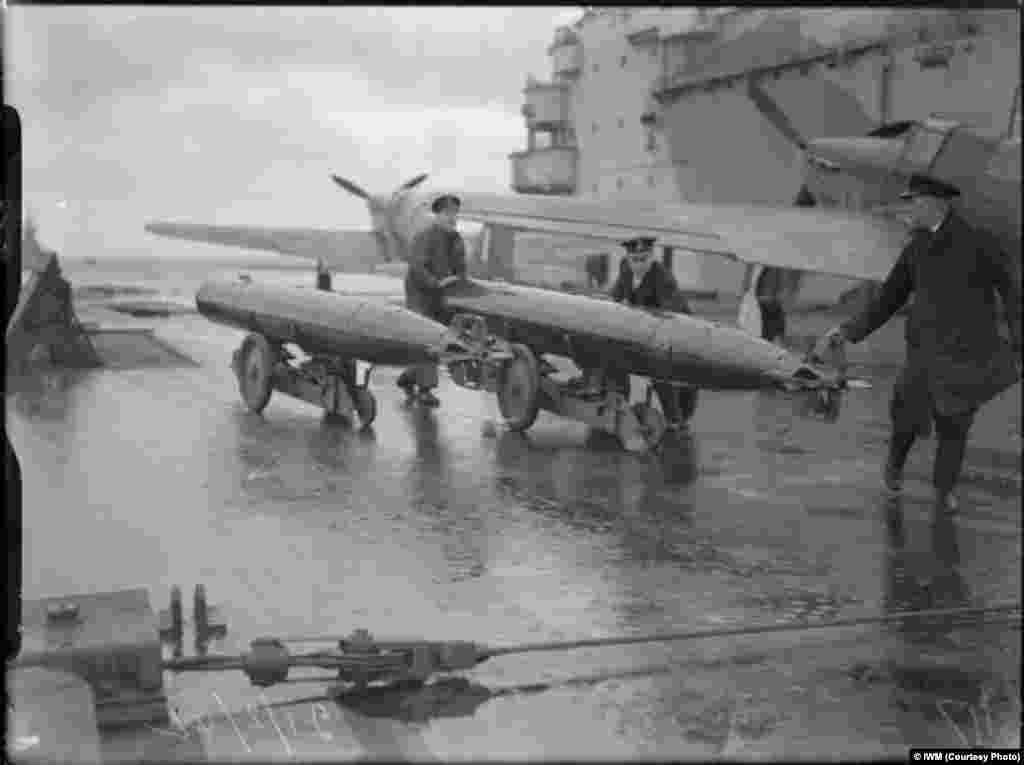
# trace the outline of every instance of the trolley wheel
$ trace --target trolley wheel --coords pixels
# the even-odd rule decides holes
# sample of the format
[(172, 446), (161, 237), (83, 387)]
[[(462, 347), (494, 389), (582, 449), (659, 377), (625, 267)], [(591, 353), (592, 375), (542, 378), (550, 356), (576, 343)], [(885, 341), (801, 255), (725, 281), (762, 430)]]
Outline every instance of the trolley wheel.
[(514, 431), (522, 431), (527, 429), (535, 422), (539, 409), (540, 379), (538, 360), (530, 348), (522, 344), (512, 344), (509, 348), (515, 358), (503, 364), (499, 371), (497, 396), (500, 410), (508, 428)]
[(662, 440), (667, 430), (667, 425), (664, 415), (658, 408), (641, 402), (633, 405), (632, 410), (640, 426), (640, 433), (649, 448), (655, 448)]
[(272, 374), (277, 355), (267, 339), (262, 335), (253, 333), (248, 335), (243, 342), (238, 359), (238, 378), (241, 397), (251, 412), (260, 413), (267, 405), (273, 390)]
[(356, 412), (364, 428), (370, 426), (374, 421), (377, 415), (377, 402), (375, 396), (366, 387), (357, 387), (352, 392)]

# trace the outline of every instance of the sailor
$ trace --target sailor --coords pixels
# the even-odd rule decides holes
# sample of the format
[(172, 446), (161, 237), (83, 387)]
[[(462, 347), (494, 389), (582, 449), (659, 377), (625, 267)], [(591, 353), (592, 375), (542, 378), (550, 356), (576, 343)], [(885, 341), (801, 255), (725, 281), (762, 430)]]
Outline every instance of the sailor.
[(786, 328), (786, 319), (781, 300), (781, 294), (784, 287), (785, 272), (779, 268), (767, 266), (762, 269), (755, 286), (755, 294), (762, 317), (762, 339), (772, 342), (781, 342), (785, 336)]
[(587, 255), (585, 261), (585, 267), (587, 278), (589, 288), (599, 288), (605, 285), (608, 281), (610, 266), (610, 257), (608, 252), (596, 253)]
[[(621, 242), (627, 256), (621, 262), (618, 276), (611, 290), (611, 297), (616, 301), (643, 308), (666, 310), (691, 315), (691, 310), (674, 277), (655, 257), (655, 239), (651, 237), (637, 237)], [(696, 390), (656, 383), (654, 387), (662, 404), (662, 409), (670, 426), (679, 427), (692, 416), (696, 403)], [(628, 376), (626, 376), (623, 387), (628, 391)], [(619, 374), (618, 381), (623, 382)]]
[[(770, 342), (782, 343), (786, 333), (786, 316), (782, 299), (791, 279), (786, 269), (770, 266), (763, 266), (753, 289), (761, 315), (762, 325), (761, 338)], [(806, 185), (802, 185), (794, 202), (794, 207), (816, 207), (816, 201)]]
[[(433, 201), (431, 208), (436, 220), (415, 236), (411, 246), (410, 261), (404, 284), (407, 308), (436, 321), (446, 321), (443, 292), (448, 285), (467, 277), (465, 242), (457, 230), (457, 218), (461, 203), (457, 196), (443, 194)], [(427, 406), (438, 406), (440, 402), (432, 391), (438, 384), (437, 364), (425, 363), (408, 368), (400, 376), (396, 384), (406, 392), (408, 402), (416, 401)]]
[[(1015, 383), (1020, 376), (1020, 278), (1013, 262), (994, 237), (984, 231), (972, 229), (957, 213), (951, 203), (959, 194), (958, 188), (924, 175), (913, 175), (901, 198), (913, 200), (914, 233), (875, 298), (854, 317), (828, 332), (820, 343), (860, 342), (878, 329), (901, 309), (913, 292), (914, 298), (906, 323), (907, 360), (891, 401), (892, 435), (884, 471), (884, 484), (891, 493), (900, 492), (905, 461), (915, 440), (932, 417), (939, 440), (933, 468), (934, 512), (939, 515), (957, 512), (953, 492), (960, 475), (968, 433), (978, 408)], [(996, 294), (1002, 300), (1008, 337), (1004, 336), (996, 307)]]
[(328, 291), (332, 291), (332, 281), (331, 274), (324, 261), (323, 258), (318, 258), (316, 268), (316, 285), (318, 290)]

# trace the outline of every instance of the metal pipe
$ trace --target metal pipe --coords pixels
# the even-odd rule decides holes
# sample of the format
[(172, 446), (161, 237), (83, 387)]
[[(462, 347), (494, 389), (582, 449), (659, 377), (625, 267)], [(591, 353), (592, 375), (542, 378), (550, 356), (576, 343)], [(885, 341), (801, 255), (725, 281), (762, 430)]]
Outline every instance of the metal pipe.
[(1014, 126), (1020, 107), (1020, 101), (1021, 87), (1019, 84), (1014, 92), (1014, 96), (1009, 115), (1009, 119), (1005, 136), (1008, 139), (1013, 137)]
[(891, 73), (893, 65), (892, 53), (885, 49), (880, 75), (879, 102), (879, 125), (885, 125), (889, 122), (890, 102)]
[(776, 632), (788, 632), (883, 623), (910, 618), (922, 618), (944, 616), (971, 615), (1019, 610), (1019, 603), (982, 607), (967, 607), (919, 611), (897, 612), (885, 615), (851, 618), (816, 624), (790, 625), (766, 625), (754, 627), (734, 628), (679, 632), (656, 635), (529, 643), (512, 646), (485, 649), (486, 658), (516, 653), (557, 650), (569, 650), (577, 648), (700, 639), (707, 638), (762, 634)]
[[(750, 627), (676, 632), (651, 635), (533, 643), (502, 647), (482, 647), (482, 652), (488, 657), (521, 652), (545, 650), (565, 650), (581, 647), (669, 641), (778, 632), (802, 631), (812, 629), (861, 625), (890, 622), (910, 618), (923, 618), (939, 616), (974, 615), (1020, 610), (1020, 603), (1004, 603), (990, 606), (896, 612), (890, 614), (853, 618), (815, 624), (787, 625), (762, 625)], [(317, 636), (290, 636), (276, 639), (283, 643), (315, 643), (319, 642), (344, 643), (351, 640), (351, 635), (321, 635)], [(413, 644), (415, 640), (401, 641), (390, 639), (372, 645), (405, 642)], [(442, 643), (446, 641), (418, 641), (424, 643)]]

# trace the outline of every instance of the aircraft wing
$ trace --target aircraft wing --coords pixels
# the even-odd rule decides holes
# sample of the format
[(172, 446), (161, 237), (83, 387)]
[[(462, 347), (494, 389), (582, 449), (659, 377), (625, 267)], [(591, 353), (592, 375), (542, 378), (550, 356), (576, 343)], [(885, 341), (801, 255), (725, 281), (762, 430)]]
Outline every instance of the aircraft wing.
[[(505, 226), (518, 230), (618, 241), (637, 236), (655, 236), (659, 244), (755, 264), (835, 275), (860, 280), (884, 280), (906, 242), (909, 230), (905, 223), (889, 218), (833, 209), (753, 205), (712, 205), (666, 204), (525, 195), (482, 194), (453, 191), (462, 201), (460, 216), (469, 220)], [(425, 204), (443, 191), (426, 194), (419, 192)]]
[(173, 238), (275, 252), (282, 255), (302, 257), (314, 260), (322, 257), (331, 270), (339, 272), (369, 273), (381, 261), (374, 234), (370, 231), (273, 228), (250, 226), (227, 226), (172, 222), (153, 222), (145, 226), (146, 231), (156, 235)]

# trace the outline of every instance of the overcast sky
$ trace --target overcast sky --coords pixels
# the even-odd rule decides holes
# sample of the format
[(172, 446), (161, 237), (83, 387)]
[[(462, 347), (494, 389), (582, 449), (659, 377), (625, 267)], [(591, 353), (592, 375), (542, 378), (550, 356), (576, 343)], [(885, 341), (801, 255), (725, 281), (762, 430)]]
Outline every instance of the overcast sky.
[(366, 206), (333, 186), (327, 175), (336, 171), (372, 191), (390, 190), (417, 173), (428, 172), (436, 185), (507, 192), (510, 174), (508, 154), (525, 147), (521, 92), (528, 72), (545, 80), (551, 73), (546, 50), (556, 26), (579, 18), (576, 8), (395, 7), (261, 8), (8, 7), (4, 42), (6, 97), (22, 115), (24, 139), (24, 195), (45, 243), (65, 255), (172, 253), (190, 245), (153, 238), (141, 229), (151, 219), (329, 228), (367, 228)]

